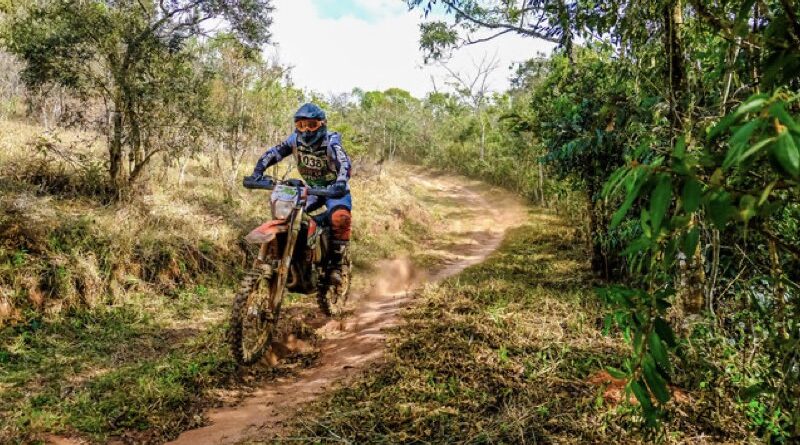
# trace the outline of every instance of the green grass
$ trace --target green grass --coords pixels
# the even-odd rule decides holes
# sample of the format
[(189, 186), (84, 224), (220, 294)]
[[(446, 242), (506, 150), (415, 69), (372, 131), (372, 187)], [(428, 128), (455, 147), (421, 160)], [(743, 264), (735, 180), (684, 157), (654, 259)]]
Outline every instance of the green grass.
[(44, 432), (82, 432), (97, 440), (103, 440), (110, 434), (155, 428), (150, 434), (168, 433), (198, 423), (192, 416), (198, 409), (197, 401), (209, 387), (220, 384), (234, 368), (225, 348), (220, 324), (199, 334), (190, 329), (168, 329), (135, 306), (71, 313), (60, 322), (49, 322), (33, 319), (26, 325), (3, 329), (0, 333), (0, 385), (3, 389), (0, 396), (0, 443), (32, 441)]
[[(302, 414), (295, 424), (291, 439), (302, 442), (399, 443), (626, 443), (643, 441), (631, 407), (608, 403), (603, 396), (605, 388), (589, 382), (591, 377), (608, 365), (618, 365), (626, 353), (621, 342), (601, 333), (603, 310), (593, 291), (583, 244), (573, 238), (574, 228), (551, 213), (532, 213), (527, 225), (511, 231), (500, 249), (487, 261), (441, 283), (425, 288), (405, 317), (406, 324), (394, 330), (384, 362), (365, 372), (359, 379), (340, 388)], [(711, 441), (740, 441), (748, 436), (741, 426), (727, 421), (716, 424), (702, 416), (711, 411), (729, 421), (734, 414), (730, 407), (712, 407), (707, 394), (700, 394), (694, 406), (681, 406), (681, 412), (667, 427), (667, 442), (689, 442), (702, 435)]]

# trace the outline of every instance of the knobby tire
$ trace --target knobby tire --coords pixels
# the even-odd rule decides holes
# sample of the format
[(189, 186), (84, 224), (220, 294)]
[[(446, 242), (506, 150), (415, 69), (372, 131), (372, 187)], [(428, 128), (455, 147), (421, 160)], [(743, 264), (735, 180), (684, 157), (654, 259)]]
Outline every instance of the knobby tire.
[[(258, 361), (269, 349), (279, 316), (280, 310), (280, 301), (270, 313), (265, 327), (265, 332), (257, 332), (256, 335), (263, 335), (263, 339), (249, 356), (245, 350), (246, 335), (253, 335), (253, 333), (245, 333), (248, 302), (253, 292), (261, 290), (256, 288), (262, 280), (266, 280), (262, 273), (255, 271), (250, 271), (243, 279), (234, 300), (232, 308), (228, 338), (232, 353), (237, 363), (244, 365), (250, 365)], [(269, 294), (274, 292), (272, 279), (267, 281)], [(271, 295), (267, 295), (264, 301), (269, 301)], [(268, 306), (265, 310), (269, 311)]]

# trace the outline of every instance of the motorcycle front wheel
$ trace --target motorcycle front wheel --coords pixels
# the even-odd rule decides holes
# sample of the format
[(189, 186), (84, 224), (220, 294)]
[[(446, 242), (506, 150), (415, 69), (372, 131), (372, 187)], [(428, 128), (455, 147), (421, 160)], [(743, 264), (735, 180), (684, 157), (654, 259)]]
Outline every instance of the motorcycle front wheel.
[(282, 298), (276, 298), (275, 294), (283, 289), (275, 289), (277, 279), (276, 275), (268, 276), (261, 271), (251, 270), (243, 279), (234, 300), (231, 314), (228, 339), (233, 356), (237, 363), (244, 365), (251, 365), (260, 359), (269, 349), (279, 317)]

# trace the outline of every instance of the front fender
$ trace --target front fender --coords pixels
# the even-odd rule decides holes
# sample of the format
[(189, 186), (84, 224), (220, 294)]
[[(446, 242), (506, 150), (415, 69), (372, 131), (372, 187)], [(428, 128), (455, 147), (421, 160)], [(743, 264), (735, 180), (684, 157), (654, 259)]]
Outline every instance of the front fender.
[(262, 244), (267, 243), (275, 239), (278, 233), (284, 233), (288, 231), (288, 222), (284, 220), (272, 220), (274, 221), (269, 221), (254, 229), (245, 237), (245, 241), (250, 244)]

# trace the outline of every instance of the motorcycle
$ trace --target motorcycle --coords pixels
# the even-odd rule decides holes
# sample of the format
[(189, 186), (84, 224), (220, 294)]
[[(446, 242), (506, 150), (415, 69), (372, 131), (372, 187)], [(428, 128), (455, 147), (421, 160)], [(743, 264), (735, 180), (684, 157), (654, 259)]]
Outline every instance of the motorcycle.
[(282, 302), (288, 292), (310, 294), (315, 292), (319, 308), (326, 316), (338, 316), (344, 311), (350, 287), (351, 261), (348, 252), (344, 255), (342, 267), (342, 280), (340, 284), (332, 284), (328, 279), (326, 260), (331, 241), (330, 227), (323, 217), (306, 214), (306, 204), (309, 196), (336, 197), (334, 192), (324, 189), (310, 188), (301, 179), (291, 179), (279, 181), (267, 176), (259, 178), (246, 177), (243, 182), (245, 188), (259, 190), (271, 190), (270, 205), (273, 219), (252, 230), (244, 239), (247, 243), (259, 246), (258, 254), (242, 281), (233, 303), (228, 336), (233, 356), (238, 363), (248, 365), (256, 362), (268, 351), (279, 319)]

